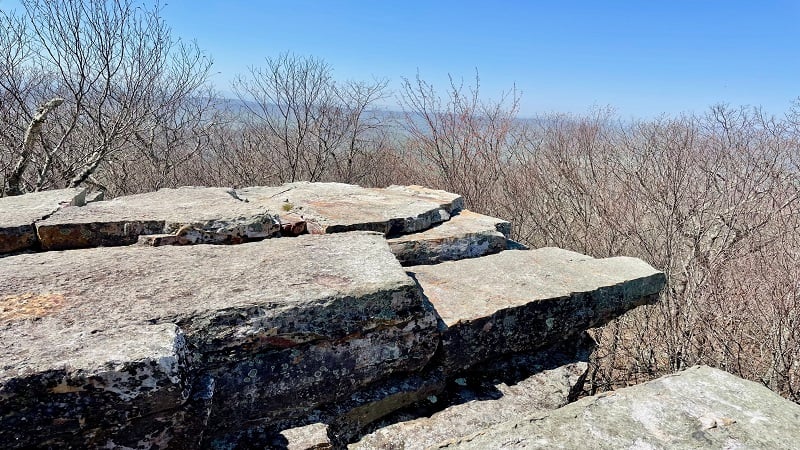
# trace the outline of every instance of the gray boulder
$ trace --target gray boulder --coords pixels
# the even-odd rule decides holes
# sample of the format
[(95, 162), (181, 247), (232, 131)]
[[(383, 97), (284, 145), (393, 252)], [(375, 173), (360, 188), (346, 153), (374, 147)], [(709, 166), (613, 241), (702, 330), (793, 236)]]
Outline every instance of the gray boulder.
[(709, 367), (698, 366), (647, 383), (582, 399), (559, 409), (534, 414), (522, 420), (509, 422), (483, 430), (466, 437), (441, 443), (431, 448), (448, 449), (507, 449), (515, 448), (538, 449), (694, 449), (797, 449), (800, 442), (800, 406), (783, 398), (761, 385)]

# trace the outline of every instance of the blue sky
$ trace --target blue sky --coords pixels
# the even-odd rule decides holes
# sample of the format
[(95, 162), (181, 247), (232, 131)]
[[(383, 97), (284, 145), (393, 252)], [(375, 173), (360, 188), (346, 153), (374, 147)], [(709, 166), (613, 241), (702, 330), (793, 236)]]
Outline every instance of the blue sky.
[[(621, 117), (652, 117), (662, 113), (701, 112), (714, 103), (725, 102), (734, 105), (761, 105), (770, 113), (782, 114), (800, 94), (800, 1), (500, 1), (321, 1), (299, 0), (286, 1), (234, 0), (214, 1), (166, 0), (163, 13), (177, 36), (195, 40), (215, 59), (215, 84), (223, 90), (234, 75), (285, 51), (322, 58), (333, 67), (336, 79), (389, 78), (391, 88), (398, 89), (402, 77), (412, 78), (417, 74), (437, 87), (446, 87), (448, 74), (470, 81), (478, 69), (484, 96), (494, 98), (514, 85), (522, 92), (521, 113), (558, 112), (584, 113), (594, 106), (613, 106)], [(0, 0), (0, 8), (14, 4), (8, 0)]]

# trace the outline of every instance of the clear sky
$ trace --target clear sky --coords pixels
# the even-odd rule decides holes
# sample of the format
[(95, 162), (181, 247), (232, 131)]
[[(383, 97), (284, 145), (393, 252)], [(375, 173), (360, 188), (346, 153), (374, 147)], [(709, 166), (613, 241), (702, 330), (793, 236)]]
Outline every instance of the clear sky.
[[(402, 77), (412, 78), (417, 74), (437, 87), (446, 87), (448, 74), (470, 81), (478, 69), (484, 96), (496, 98), (501, 91), (515, 86), (522, 91), (521, 113), (527, 115), (549, 111), (583, 113), (595, 106), (613, 106), (622, 117), (651, 117), (662, 113), (701, 112), (714, 103), (763, 106), (769, 113), (782, 114), (800, 94), (800, 0), (720, 1), (688, 0), (638, 1), (447, 1), (247, 0), (165, 0), (163, 15), (178, 37), (194, 40), (215, 59), (215, 84), (224, 91), (233, 75), (285, 51), (322, 58), (333, 67), (336, 79), (389, 78), (391, 88), (398, 89)], [(9, 0), (0, 0), (0, 8), (16, 3)]]

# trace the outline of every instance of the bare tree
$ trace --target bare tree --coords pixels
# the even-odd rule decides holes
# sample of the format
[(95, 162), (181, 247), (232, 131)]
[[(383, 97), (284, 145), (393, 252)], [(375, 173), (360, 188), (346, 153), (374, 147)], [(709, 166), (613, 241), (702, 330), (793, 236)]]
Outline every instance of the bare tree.
[(706, 116), (690, 116), (622, 124), (578, 118), (551, 118), (527, 130), (524, 142), (529, 151), (516, 150), (517, 159), (509, 173), (522, 173), (511, 180), (522, 185), (511, 203), (529, 218), (518, 232), (533, 246), (556, 245), (599, 256), (626, 254), (641, 257), (667, 273), (668, 284), (657, 305), (640, 308), (594, 333), (600, 344), (590, 379), (594, 390), (635, 383), (696, 364), (710, 364), (761, 382), (790, 398), (797, 399), (798, 365), (794, 363), (800, 344), (795, 330), (797, 301), (794, 264), (800, 251), (797, 240), (800, 212), (798, 205), (799, 174), (793, 164), (797, 139), (788, 125), (757, 110), (716, 106)]
[[(48, 130), (42, 132), (39, 141), (41, 149), (31, 160), (34, 164), (31, 171), (22, 171), (23, 190), (37, 190), (60, 186), (77, 186), (87, 181), (102, 184), (95, 175), (100, 167), (125, 152), (133, 151), (137, 137), (154, 134), (165, 123), (162, 119), (167, 112), (180, 110), (206, 81), (211, 62), (196, 46), (175, 40), (161, 17), (158, 3), (151, 9), (136, 6), (129, 0), (21, 0), (25, 17), (13, 19), (25, 22), (21, 52), (28, 57), (15, 63), (18, 72), (44, 74), (47, 78), (39, 95), (63, 98), (65, 105), (50, 114)], [(18, 95), (20, 83), (5, 83), (2, 87), (10, 97), (14, 98), (21, 109), (30, 108), (31, 99)]]
[(43, 124), (48, 114), (61, 103), (57, 97), (35, 109), (35, 104), (42, 101), (42, 92), (48, 76), (31, 64), (32, 60), (30, 36), (26, 21), (0, 10), (0, 23), (4, 32), (0, 36), (0, 142), (4, 195), (17, 195), (22, 193), (21, 181), (34, 155), (34, 146), (39, 139)]
[(42, 126), (48, 114), (63, 103), (63, 99), (58, 97), (52, 99), (41, 106), (37, 111), (26, 130), (23, 138), (22, 147), (18, 161), (6, 179), (6, 186), (5, 195), (9, 196), (14, 195), (19, 195), (23, 193), (20, 187), (22, 177), (26, 170), (32, 154), (36, 140), (40, 137)]
[(252, 67), (248, 75), (239, 77), (232, 85), (244, 108), (242, 135), (254, 136), (245, 140), (251, 144), (250, 151), (259, 153), (271, 163), (271, 170), (276, 180), (283, 181), (336, 179), (343, 181), (358, 181), (358, 163), (369, 162), (364, 156), (370, 146), (371, 133), (380, 126), (379, 118), (370, 111), (374, 104), (383, 97), (387, 82), (381, 79), (372, 83), (356, 82), (337, 83), (333, 80), (331, 67), (321, 59), (284, 53), (274, 58), (267, 58), (265, 67)]
[(463, 83), (457, 84), (452, 77), (446, 95), (439, 94), (433, 86), (417, 76), (414, 82), (404, 79), (400, 98), (405, 114), (405, 129), (409, 138), (406, 143), (417, 157), (423, 168), (420, 172), (422, 182), (463, 194), (471, 208), (489, 212), (493, 201), (487, 193), (492, 192), (501, 178), (509, 153), (509, 147), (512, 142), (518, 108), (519, 96), (514, 89), (504, 94), (499, 101), (482, 101), (479, 95), (480, 81), (476, 73), (475, 85), (465, 89)]
[(387, 141), (385, 120), (381, 118), (380, 112), (375, 110), (375, 103), (386, 97), (387, 80), (377, 80), (371, 83), (351, 81), (345, 82), (340, 86), (336, 86), (336, 93), (343, 112), (341, 130), (341, 141), (332, 155), (332, 179), (348, 183), (362, 183), (366, 178), (369, 172), (376, 170), (375, 159), (380, 159), (386, 150)]

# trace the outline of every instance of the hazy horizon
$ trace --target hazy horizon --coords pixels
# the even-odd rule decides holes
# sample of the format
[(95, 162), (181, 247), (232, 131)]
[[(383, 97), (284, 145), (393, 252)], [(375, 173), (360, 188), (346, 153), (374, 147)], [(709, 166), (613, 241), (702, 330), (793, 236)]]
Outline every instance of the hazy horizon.
[[(331, 65), (335, 79), (369, 80), (375, 77), (388, 79), (391, 91), (398, 91), (403, 77), (412, 78), (418, 74), (441, 91), (447, 88), (449, 74), (469, 85), (479, 71), (482, 97), (495, 99), (514, 86), (521, 92), (520, 116), (553, 112), (582, 114), (594, 107), (611, 107), (623, 118), (650, 118), (662, 114), (701, 113), (714, 104), (762, 106), (768, 113), (781, 115), (800, 94), (796, 81), (800, 78), (800, 28), (795, 26), (800, 18), (800, 5), (789, 1), (747, 2), (625, 2), (601, 3), (580, 1), (539, 4), (467, 2), (315, 2), (311, 1), (277, 2), (210, 1), (199, 4), (185, 0), (170, 0), (163, 4), (162, 15), (177, 37), (196, 41), (215, 61), (211, 82), (228, 97), (233, 76), (285, 51), (320, 58)], [(17, 0), (0, 0), (0, 9), (18, 8)], [(383, 105), (392, 109), (394, 102), (390, 98)]]

